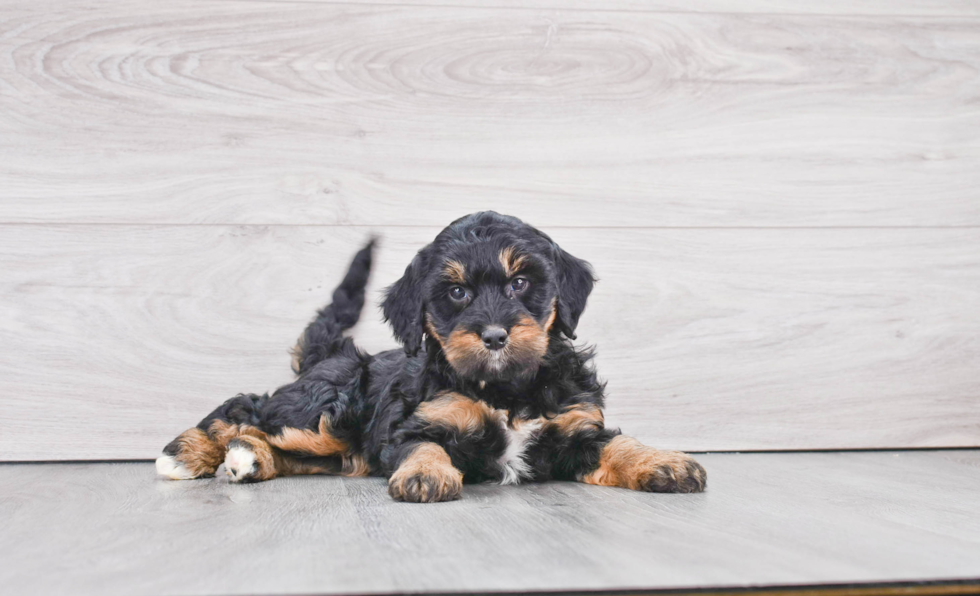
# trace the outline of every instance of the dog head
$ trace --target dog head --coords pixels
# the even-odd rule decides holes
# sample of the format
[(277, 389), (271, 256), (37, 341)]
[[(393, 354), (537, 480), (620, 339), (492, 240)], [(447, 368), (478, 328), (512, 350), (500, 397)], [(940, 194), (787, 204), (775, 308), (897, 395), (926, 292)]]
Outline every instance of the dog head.
[(404, 276), (388, 288), (382, 306), (384, 315), (408, 353), (415, 354), (421, 348), (423, 334), (429, 334), (441, 347), (448, 362), (458, 374), (468, 379), (501, 380), (534, 374), (546, 353), (551, 333), (561, 333), (572, 339), (580, 316), (595, 282), (591, 266), (563, 250), (546, 235), (516, 218), (491, 212), (481, 212), (464, 217), (452, 223), (438, 235), (432, 243), (421, 250), (406, 269)]

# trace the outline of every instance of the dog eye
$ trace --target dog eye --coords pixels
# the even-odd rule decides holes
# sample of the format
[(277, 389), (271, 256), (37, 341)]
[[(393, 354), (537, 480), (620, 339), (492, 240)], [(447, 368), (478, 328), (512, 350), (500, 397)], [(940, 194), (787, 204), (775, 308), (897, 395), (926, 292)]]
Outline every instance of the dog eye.
[(466, 290), (460, 286), (454, 286), (450, 288), (449, 294), (452, 299), (458, 301), (464, 300), (467, 296)]
[(516, 294), (521, 293), (526, 290), (529, 285), (529, 281), (525, 278), (519, 277), (512, 280), (511, 285), (511, 290)]

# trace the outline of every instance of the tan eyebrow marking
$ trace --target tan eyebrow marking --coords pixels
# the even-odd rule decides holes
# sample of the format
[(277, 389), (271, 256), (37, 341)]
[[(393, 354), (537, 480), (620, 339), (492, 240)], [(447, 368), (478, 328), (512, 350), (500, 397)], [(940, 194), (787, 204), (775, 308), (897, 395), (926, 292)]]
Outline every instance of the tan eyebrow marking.
[(507, 277), (512, 277), (523, 267), (527, 264), (525, 256), (516, 254), (516, 250), (512, 245), (502, 249), (499, 255), (499, 259)]
[(445, 278), (454, 283), (464, 284), (466, 280), (466, 274), (465, 267), (461, 262), (454, 260), (448, 260), (444, 265), (443, 270), (443, 274)]

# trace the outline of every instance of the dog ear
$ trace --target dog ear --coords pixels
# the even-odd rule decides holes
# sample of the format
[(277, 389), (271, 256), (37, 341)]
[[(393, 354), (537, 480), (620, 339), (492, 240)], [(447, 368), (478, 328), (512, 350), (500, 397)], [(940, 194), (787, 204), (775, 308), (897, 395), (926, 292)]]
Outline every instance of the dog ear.
[(591, 267), (589, 263), (573, 256), (553, 243), (554, 256), (557, 272), (558, 297), (557, 302), (558, 313), (557, 320), (559, 330), (571, 339), (576, 339), (574, 331), (596, 281)]
[(428, 269), (432, 250), (431, 245), (422, 249), (409, 264), (402, 277), (386, 289), (384, 299), (381, 305), (385, 321), (391, 324), (395, 337), (403, 344), (406, 354), (415, 355), (421, 347), (424, 330), (423, 323), (423, 282)]

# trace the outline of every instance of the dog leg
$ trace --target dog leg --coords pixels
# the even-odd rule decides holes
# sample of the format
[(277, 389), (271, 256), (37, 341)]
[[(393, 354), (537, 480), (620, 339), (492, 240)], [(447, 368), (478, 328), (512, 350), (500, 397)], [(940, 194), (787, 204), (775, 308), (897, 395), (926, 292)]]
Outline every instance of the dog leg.
[[(394, 499), (413, 502), (430, 502), (451, 500), (460, 497), (462, 478), (469, 482), (478, 482), (486, 480), (518, 480), (518, 474), (524, 467), (517, 451), (508, 452), (509, 444), (506, 427), (506, 412), (495, 410), (482, 401), (476, 401), (458, 393), (447, 391), (419, 404), (411, 416), (399, 424), (395, 438), (381, 454), (381, 471), (390, 476), (389, 492)], [(524, 434), (532, 433), (529, 427)]]
[(454, 467), (445, 449), (435, 443), (429, 441), (402, 446), (406, 454), (389, 480), (389, 494), (396, 500), (419, 503), (428, 503), (453, 500), (459, 498), (462, 490), (463, 476), (462, 472)]
[(272, 447), (260, 436), (241, 435), (229, 441), (224, 459), (225, 471), (231, 483), (248, 483), (268, 480), (274, 478), (278, 475), (277, 456)]
[(159, 475), (176, 480), (183, 480), (213, 476), (225, 457), (226, 448), (230, 441), (244, 432), (257, 432), (251, 424), (257, 420), (257, 413), (266, 397), (255, 395), (240, 395), (228, 400), (199, 423), (197, 427), (187, 430), (172, 441), (163, 450), (163, 455), (156, 460), (156, 470)]
[(554, 479), (574, 480), (589, 484), (618, 487), (651, 492), (702, 492), (706, 485), (706, 471), (692, 457), (680, 452), (658, 450), (644, 445), (635, 439), (605, 428), (601, 409), (593, 404), (583, 403), (566, 407), (564, 411), (545, 423), (529, 456), (534, 465), (536, 479)]
[(173, 480), (183, 480), (213, 476), (223, 459), (225, 447), (214, 440), (203, 430), (199, 428), (192, 428), (181, 434), (164, 448), (163, 453), (156, 461), (156, 470), (158, 474)]
[(706, 486), (707, 475), (705, 470), (694, 458), (681, 452), (659, 450), (644, 445), (632, 437), (620, 435), (612, 439), (602, 447), (598, 464), (594, 470), (579, 475), (577, 479), (583, 483), (605, 486), (613, 486), (651, 492), (682, 493), (702, 492)]
[(224, 460), (225, 471), (231, 483), (247, 483), (263, 481), (282, 476), (313, 474), (326, 474), (346, 476), (367, 476), (370, 470), (366, 460), (359, 455), (306, 456), (302, 454), (285, 452), (272, 445), (275, 437), (255, 432), (247, 432), (231, 440), (228, 444)]

